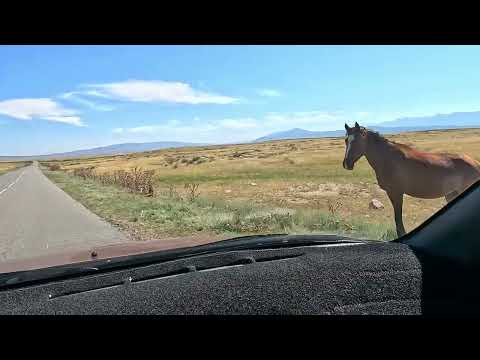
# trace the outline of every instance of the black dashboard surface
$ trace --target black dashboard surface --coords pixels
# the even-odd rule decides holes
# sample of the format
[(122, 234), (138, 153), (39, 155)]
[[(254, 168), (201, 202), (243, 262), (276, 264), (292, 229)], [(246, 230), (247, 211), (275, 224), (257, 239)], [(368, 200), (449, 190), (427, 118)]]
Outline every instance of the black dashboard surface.
[(390, 242), (360, 241), (334, 236), (287, 235), (283, 234), (247, 237), (221, 241), (213, 244), (122, 258), (116, 258), (22, 272), (0, 274), (0, 314), (160, 314), (165, 315), (196, 314), (382, 314), (386, 315), (415, 314), (442, 316), (458, 315), (471, 317), (480, 315), (480, 244), (478, 237), (480, 230), (480, 180), (406, 236)]
[(74, 279), (0, 291), (0, 314), (161, 314), (165, 315), (192, 314), (425, 314), (460, 314), (467, 311), (471, 315), (477, 299), (478, 292), (476, 282), (472, 283), (465, 269), (457, 269), (448, 265), (429, 261), (414, 253), (408, 245), (397, 243), (368, 242), (361, 244), (339, 244), (256, 250), (244, 250), (198, 256)]

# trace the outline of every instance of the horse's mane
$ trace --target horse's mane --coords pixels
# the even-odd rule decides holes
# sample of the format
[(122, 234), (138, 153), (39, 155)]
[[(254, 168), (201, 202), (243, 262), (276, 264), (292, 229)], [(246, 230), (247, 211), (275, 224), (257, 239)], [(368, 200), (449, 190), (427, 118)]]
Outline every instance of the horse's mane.
[(415, 152), (415, 149), (405, 144), (395, 142), (386, 138), (379, 133), (379, 132), (364, 128), (367, 132), (369, 136), (369, 138), (373, 139), (374, 142), (378, 142), (390, 144), (402, 150), (414, 150)]
[(372, 130), (370, 129), (364, 128), (362, 129), (366, 130), (370, 138), (371, 138), (376, 141), (384, 141), (388, 142), (389, 140), (384, 137), (378, 132)]

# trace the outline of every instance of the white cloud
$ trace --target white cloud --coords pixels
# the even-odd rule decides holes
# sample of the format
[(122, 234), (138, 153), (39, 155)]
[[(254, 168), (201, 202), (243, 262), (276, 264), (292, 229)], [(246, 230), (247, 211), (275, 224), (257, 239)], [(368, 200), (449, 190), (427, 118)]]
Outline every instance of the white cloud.
[(163, 128), (162, 126), (139, 126), (141, 127), (136, 127), (127, 129), (125, 130), (131, 133), (154, 133)]
[(258, 126), (257, 121), (256, 119), (252, 118), (245, 118), (241, 119), (228, 119), (222, 120), (218, 122), (219, 125), (224, 128), (236, 130), (239, 129), (243, 129), (254, 128)]
[(280, 113), (269, 113), (261, 117), (227, 118), (216, 120), (200, 120), (185, 122), (175, 121), (159, 124), (147, 124), (143, 126), (117, 129), (111, 131), (127, 141), (151, 141), (157, 139), (193, 142), (205, 142), (220, 143), (249, 141), (273, 132), (282, 131), (297, 127), (303, 128), (307, 130), (336, 130), (343, 129), (343, 122), (347, 119), (352, 119), (347, 113), (319, 111), (306, 111), (302, 112)]
[(93, 90), (84, 92), (89, 95), (127, 101), (142, 102), (164, 102), (175, 103), (198, 104), (229, 104), (238, 102), (238, 99), (232, 97), (195, 90), (188, 84), (180, 82), (154, 81), (134, 80), (127, 80), (129, 81), (100, 84), (86, 85)]
[(257, 92), (260, 96), (269, 97), (278, 97), (282, 95), (278, 90), (272, 89), (258, 89)]
[(168, 122), (169, 123), (161, 125), (148, 125), (136, 127), (126, 128), (116, 128), (112, 130), (113, 133), (120, 134), (154, 135), (165, 135), (170, 134), (173, 136), (189, 134), (194, 137), (200, 133), (210, 132), (218, 129), (218, 126), (211, 124), (207, 123), (200, 125), (182, 125), (175, 121)]
[(355, 121), (355, 112), (335, 111), (305, 111), (301, 112), (279, 113), (268, 113), (261, 117), (227, 118), (216, 120), (201, 120), (182, 122), (174, 120), (160, 124), (147, 124), (143, 126), (115, 129), (111, 131), (127, 141), (147, 141), (164, 140), (193, 142), (226, 143), (249, 141), (266, 135), (275, 132), (288, 130), (296, 127), (314, 131), (342, 130), (345, 122), (351, 123)]
[(283, 129), (285, 130), (291, 128), (300, 128), (304, 127), (308, 130), (337, 130), (343, 128), (343, 122), (352, 120), (351, 115), (341, 112), (315, 111), (306, 111), (304, 112), (276, 113), (268, 113), (264, 118), (264, 124), (268, 127)]
[(104, 98), (108, 99), (112, 97), (111, 96), (105, 93), (99, 92), (101, 91), (93, 90), (89, 90), (87, 91), (83, 91), (80, 93), (87, 95)]
[(115, 108), (111, 106), (99, 104), (79, 96), (79, 94), (83, 94), (80, 92), (69, 92), (59, 95), (60, 98), (67, 100), (73, 101), (88, 107), (94, 110), (101, 111), (113, 111)]
[(193, 134), (198, 133), (212, 132), (212, 134), (216, 132), (225, 130), (232, 131), (232, 130), (239, 131), (255, 128), (258, 126), (257, 120), (253, 118), (241, 118), (237, 119), (225, 119), (217, 121), (199, 122), (198, 118), (196, 122), (188, 124), (183, 123), (177, 120), (172, 120), (160, 125), (149, 125), (127, 128), (115, 128), (111, 131), (116, 134), (157, 134), (159, 135), (173, 132), (182, 133), (189, 133)]
[(65, 108), (60, 104), (49, 98), (26, 98), (22, 99), (16, 99), (1, 101), (0, 104), (0, 114), (12, 117), (21, 120), (30, 120), (41, 119), (51, 121), (64, 123), (77, 126), (84, 126), (80, 118), (75, 110)]

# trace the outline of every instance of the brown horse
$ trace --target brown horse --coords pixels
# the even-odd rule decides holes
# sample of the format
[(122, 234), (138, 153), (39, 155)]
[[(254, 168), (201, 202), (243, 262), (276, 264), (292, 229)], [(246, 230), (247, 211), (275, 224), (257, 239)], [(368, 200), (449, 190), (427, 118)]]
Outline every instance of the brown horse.
[(343, 167), (348, 170), (353, 170), (355, 162), (365, 155), (368, 162), (375, 172), (378, 184), (387, 194), (393, 206), (396, 225), (397, 235), (402, 237), (405, 233), (402, 217), (403, 195), (407, 194), (414, 197), (429, 199), (445, 197), (448, 203), (480, 178), (480, 164), (469, 156), (443, 153), (431, 153), (419, 151), (409, 146), (389, 141), (377, 133), (360, 126), (357, 122), (352, 128), (345, 124), (347, 135), (345, 140), (346, 150), (343, 162)]

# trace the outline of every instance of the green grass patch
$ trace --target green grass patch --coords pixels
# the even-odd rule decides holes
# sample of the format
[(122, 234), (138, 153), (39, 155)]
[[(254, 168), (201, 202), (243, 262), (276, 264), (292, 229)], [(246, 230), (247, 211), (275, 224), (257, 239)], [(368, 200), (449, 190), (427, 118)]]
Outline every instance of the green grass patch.
[(164, 192), (153, 198), (127, 192), (119, 187), (102, 185), (90, 180), (84, 180), (64, 172), (43, 170), (46, 175), (68, 194), (101, 217), (125, 230), (141, 234), (149, 238), (160, 238), (164, 236), (176, 236), (193, 235), (199, 233), (213, 233), (228, 236), (274, 233), (311, 234), (338, 234), (375, 240), (389, 240), (395, 237), (395, 231), (384, 224), (370, 223), (356, 219), (342, 219), (336, 215), (313, 209), (293, 209), (253, 205), (249, 202), (231, 201), (215, 198), (199, 197), (192, 201), (182, 197), (176, 192)]

